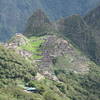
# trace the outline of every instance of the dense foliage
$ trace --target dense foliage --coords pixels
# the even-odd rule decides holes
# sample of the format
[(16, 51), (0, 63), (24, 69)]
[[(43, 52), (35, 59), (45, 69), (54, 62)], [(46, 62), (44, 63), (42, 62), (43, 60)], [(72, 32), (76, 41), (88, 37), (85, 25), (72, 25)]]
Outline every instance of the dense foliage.
[[(100, 79), (99, 77), (100, 75), (100, 68), (95, 66), (94, 68), (91, 68), (91, 70), (89, 74), (83, 76), (79, 75), (76, 75), (72, 73), (69, 74), (64, 71), (66, 70), (59, 70), (57, 71), (56, 69), (56, 73), (58, 77), (63, 83), (64, 84), (62, 88), (63, 90), (64, 88), (63, 92), (72, 100), (95, 100), (93, 99), (98, 100), (100, 99), (100, 87), (99, 89), (100, 81), (99, 83)], [(61, 88), (61, 85), (58, 86)]]
[(18, 79), (16, 78), (27, 81), (31, 79), (35, 73), (34, 66), (28, 61), (27, 61), (23, 58), (17, 54), (12, 50), (7, 49), (4, 47), (0, 45), (0, 79), (4, 79), (2, 80), (7, 79)]
[[(0, 47), (0, 100), (95, 100), (93, 99), (98, 100), (100, 99), (100, 70), (99, 66), (98, 66), (92, 62), (90, 62), (90, 67), (89, 65), (90, 70), (89, 73), (83, 74), (78, 74), (69, 71), (65, 68), (68, 67), (68, 62), (65, 62), (64, 58), (59, 58), (55, 61), (57, 61), (57, 63), (54, 63), (54, 69), (53, 69), (56, 76), (58, 77), (59, 81), (56, 81), (50, 80), (46, 78), (42, 80), (35, 80), (31, 79), (36, 75), (37, 70), (35, 70), (33, 65), (31, 65), (31, 63), (23, 58), (17, 54), (12, 50), (6, 49), (5, 47), (1, 46)], [(25, 86), (38, 88), (36, 89), (40, 90), (36, 93), (27, 93), (24, 89)], [(38, 47), (39, 40), (38, 43), (36, 41), (34, 45), (37, 45)], [(32, 37), (31, 39), (36, 39), (36, 37)], [(66, 56), (68, 57), (65, 59), (69, 59), (70, 57)], [(28, 50), (31, 50), (29, 47)], [(75, 51), (78, 52), (80, 51)], [(63, 65), (62, 67), (60, 66)], [(65, 63), (65, 67), (64, 65)]]

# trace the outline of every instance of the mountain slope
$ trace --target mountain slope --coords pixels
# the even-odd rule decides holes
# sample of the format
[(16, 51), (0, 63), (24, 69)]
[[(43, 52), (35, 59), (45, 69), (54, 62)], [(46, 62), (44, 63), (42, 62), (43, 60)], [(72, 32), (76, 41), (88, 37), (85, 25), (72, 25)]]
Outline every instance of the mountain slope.
[(8, 49), (1, 45), (0, 46), (0, 77), (1, 81), (3, 79), (7, 79), (5, 80), (10, 79), (18, 79), (27, 80), (27, 81), (31, 79), (33, 77), (32, 73), (35, 73), (34, 68), (34, 67), (30, 62), (25, 60), (24, 58), (20, 56), (16, 53), (15, 52), (14, 50)]
[(97, 63), (100, 63), (99, 58), (99, 46), (100, 48), (99, 43), (100, 45), (99, 40), (99, 30), (92, 28), (92, 26), (86, 23), (88, 22), (81, 16), (77, 14), (75, 15), (74, 15), (64, 18), (62, 18), (62, 19), (55, 22), (51, 22), (43, 11), (39, 10), (38, 10), (33, 14), (34, 15), (30, 17), (28, 23), (27, 22), (27, 27), (24, 34), (27, 36), (39, 36), (48, 34), (51, 35), (49, 34), (64, 36), (66, 38), (68, 38), (72, 40), (72, 42), (73, 42), (87, 54), (91, 59)]
[[(82, 53), (74, 48), (69, 41), (70, 40), (65, 40), (62, 38), (55, 35), (47, 35), (39, 37), (30, 37), (29, 39), (20, 34), (18, 34), (10, 40), (7, 44), (4, 45), (8, 48), (16, 49), (15, 50), (16, 52), (21, 55), (25, 57), (25, 56), (31, 60), (38, 62), (36, 63), (41, 63), (38, 66), (39, 70), (41, 70), (40, 72), (46, 73), (44, 72), (47, 71), (52, 73), (52, 71), (53, 67), (59, 65), (57, 66), (61, 66), (62, 63), (61, 63), (60, 59), (62, 58), (63, 63), (66, 62), (65, 63), (63, 67), (64, 68), (68, 68), (65, 70), (73, 71), (71, 72), (76, 71), (78, 73), (85, 73), (85, 72), (87, 73), (89, 69), (88, 66), (90, 66), (88, 62), (89, 62), (89, 58), (88, 60), (83, 54), (82, 56)], [(67, 60), (68, 58), (69, 60), (69, 61)], [(73, 64), (70, 63), (74, 62), (73, 63)], [(29, 52), (29, 57), (28, 55)], [(78, 62), (80, 61), (81, 63)], [(76, 65), (78, 66), (73, 66)], [(25, 53), (26, 51), (26, 55)], [(69, 55), (69, 59), (68, 57)], [(65, 59), (65, 61), (63, 60)], [(38, 56), (35, 56), (36, 55)], [(82, 64), (84, 65), (81, 65)], [(68, 67), (69, 66), (71, 67)]]
[(53, 33), (51, 32), (55, 30), (54, 29), (53, 25), (50, 21), (47, 15), (40, 9), (37, 10), (37, 11), (33, 13), (33, 14), (29, 19), (27, 23), (27, 24), (24, 34), (29, 37), (30, 36), (39, 36), (48, 34)]
[(95, 57), (96, 55), (95, 60), (96, 62), (100, 63), (100, 51), (99, 53), (100, 49), (100, 28), (99, 30), (100, 22), (100, 16), (99, 12), (100, 10), (100, 6), (98, 6), (98, 7), (89, 12), (84, 18), (87, 23), (91, 28), (91, 30), (92, 30), (94, 34), (93, 35), (95, 39), (96, 45), (94, 49), (95, 49)]
[[(48, 100), (48, 98), (52, 100), (82, 100), (96, 100), (100, 99), (99, 94), (100, 96), (100, 90), (99, 86), (100, 78), (100, 68), (86, 57), (83, 53), (78, 50), (69, 40), (65, 40), (61, 37), (60, 37), (53, 35), (49, 35), (38, 37), (33, 37), (27, 38), (21, 34), (17, 34), (7, 43), (3, 45), (5, 46), (0, 46), (0, 64), (1, 68), (0, 73), (0, 99), (3, 100), (7, 100), (8, 97), (13, 100), (39, 100), (37, 99), (44, 100)], [(39, 92), (33, 93), (27, 92), (23, 90), (25, 90), (25, 86), (38, 88)], [(40, 56), (41, 53), (42, 54), (40, 58), (36, 56)], [(20, 51), (21, 49), (21, 52), (17, 52)]]
[(94, 26), (94, 29), (99, 30), (100, 22), (99, 24), (100, 20), (100, 16), (99, 12), (100, 10), (100, 6), (97, 7), (91, 11), (86, 14), (84, 18), (87, 23), (88, 24), (93, 28)]
[(0, 40), (4, 41), (5, 40), (6, 40), (14, 34), (16, 33), (23, 32), (24, 28), (25, 30), (25, 25), (27, 21), (28, 18), (32, 15), (33, 11), (34, 11), (39, 8), (46, 12), (50, 17), (50, 19), (58, 19), (64, 16), (67, 16), (78, 13), (83, 14), (85, 13), (92, 8), (94, 8), (100, 0), (91, 0), (91, 3), (90, 0), (76, 0), (72, 1), (68, 0), (54, 0), (56, 1), (52, 0), (7, 0), (3, 1), (5, 0), (0, 0)]
[(58, 23), (58, 28), (59, 32), (65, 36), (66, 37), (70, 39), (80, 48), (87, 53), (90, 57), (91, 59), (91, 57), (95, 59), (95, 45), (96, 47), (95, 38), (93, 36), (93, 31), (91, 29), (80, 15), (73, 15), (67, 18), (62, 19), (56, 23)]

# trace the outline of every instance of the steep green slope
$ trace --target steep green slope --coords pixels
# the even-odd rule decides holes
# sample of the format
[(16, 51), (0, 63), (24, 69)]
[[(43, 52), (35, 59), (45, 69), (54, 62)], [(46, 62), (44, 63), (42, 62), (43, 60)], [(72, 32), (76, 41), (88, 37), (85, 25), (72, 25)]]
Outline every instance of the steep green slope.
[(1, 45), (0, 46), (0, 77), (1, 81), (3, 78), (3, 80), (6, 79), (4, 80), (9, 79), (18, 79), (22, 80), (27, 81), (31, 79), (35, 73), (34, 66), (28, 61), (27, 61), (16, 53), (15, 54), (14, 50), (7, 49)]
[[(1, 46), (0, 47), (0, 99), (3, 100), (10, 100), (8, 99), (15, 100), (49, 100), (47, 99), (56, 100), (96, 100), (100, 99), (100, 90), (99, 86), (100, 82), (100, 68), (86, 57), (83, 53), (74, 46), (73, 46), (69, 40), (64, 40), (63, 38), (55, 36), (56, 35), (48, 35), (40, 37), (35, 37), (27, 38), (21, 34), (17, 34), (16, 36), (11, 39), (8, 43), (4, 44), (5, 47)], [(39, 90), (39, 92), (35, 93), (24, 91), (24, 86), (35, 87)], [(37, 59), (34, 58), (35, 53), (39, 54), (38, 50), (41, 50), (43, 58), (42, 59), (38, 58)], [(30, 52), (32, 53), (32, 58), (24, 53), (24, 57), (22, 53), (20, 54), (19, 50)], [(52, 64), (48, 64), (48, 62), (52, 62)], [(47, 53), (45, 52), (48, 51)]]
[[(32, 65), (30, 61), (31, 60), (28, 60), (23, 57), (17, 53), (15, 51), (13, 48), (7, 49), (9, 47), (5, 47), (2, 45), (0, 45), (0, 100), (47, 100), (48, 97), (52, 99), (54, 99), (61, 100), (60, 94), (58, 93), (61, 93), (57, 90), (55, 90), (53, 89), (57, 87), (53, 84), (53, 82), (49, 80), (48, 80), (47, 81), (47, 85), (45, 80), (41, 81), (37, 82), (39, 81), (35, 80), (33, 81), (35, 75), (37, 75), (34, 73), (37, 73), (37, 70), (35, 70), (36, 66)], [(23, 85), (29, 84), (30, 87), (31, 83), (30, 81), (35, 82), (34, 85), (36, 85), (36, 87), (41, 91), (37, 93), (31, 93), (25, 92), (23, 87), (25, 86)], [(49, 83), (49, 81), (50, 81), (53, 87), (52, 88), (51, 90), (50, 86), (48, 85)], [(62, 100), (65, 100), (63, 97), (62, 96)], [(56, 96), (52, 96), (52, 94), (54, 95)], [(36, 44), (34, 45), (39, 45), (37, 44)], [(42, 93), (43, 90), (43, 95)], [(45, 86), (44, 84), (45, 82)], [(35, 37), (34, 38), (35, 40)], [(11, 41), (10, 42), (11, 44)]]

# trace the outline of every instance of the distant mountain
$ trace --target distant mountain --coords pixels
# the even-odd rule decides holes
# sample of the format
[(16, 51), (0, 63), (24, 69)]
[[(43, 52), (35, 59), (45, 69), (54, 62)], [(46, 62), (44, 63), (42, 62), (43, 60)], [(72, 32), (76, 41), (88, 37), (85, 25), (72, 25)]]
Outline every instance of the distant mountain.
[(100, 12), (99, 14), (100, 9), (100, 5), (94, 9), (86, 14), (84, 18), (88, 25), (89, 25), (93, 28), (97, 30), (100, 30), (99, 25), (100, 27)]
[(39, 8), (43, 10), (49, 17), (50, 15), (50, 19), (54, 20), (57, 19), (61, 18), (62, 17), (67, 16), (78, 13), (82, 15), (84, 15), (86, 12), (95, 7), (100, 0), (73, 0), (75, 1), (67, 0), (0, 0), (0, 40), (2, 40), (3, 41), (8, 39), (12, 35), (16, 33), (23, 32), (24, 28), (25, 30), (25, 25), (27, 21), (28, 18), (32, 15), (33, 11), (34, 11)]
[(36, 9), (36, 13), (35, 11), (32, 16), (28, 19), (28, 21), (26, 25), (26, 28), (24, 34), (29, 37), (32, 36), (37, 36), (49, 34), (53, 31), (54, 31), (54, 25), (53, 24), (45, 13), (40, 9), (38, 9), (37, 11)]
[(19, 32), (22, 32), (24, 28), (25, 23), (28, 17), (32, 15), (31, 14), (36, 8), (40, 8), (42, 6), (40, 6), (38, 1), (36, 0), (7, 0), (3, 1), (5, 0), (0, 0), (0, 40), (5, 40), (7, 39), (12, 35)]
[(84, 18), (84, 19), (91, 28), (91, 30), (92, 30), (94, 34), (93, 35), (95, 39), (96, 45), (97, 46), (93, 47), (95, 50), (95, 60), (98, 62), (100, 62), (100, 15), (99, 10), (100, 12), (100, 6), (98, 6), (98, 7), (94, 9), (88, 13), (87, 14)]
[(74, 15), (69, 17), (68, 17), (60, 20), (58, 23), (58, 29), (60, 33), (61, 34), (62, 34), (66, 37), (70, 39), (80, 48), (84, 51), (91, 57), (94, 59), (95, 59), (95, 48), (96, 44), (95, 41), (96, 43), (94, 36), (93, 37), (93, 32), (90, 27), (91, 26), (88, 26), (84, 19), (79, 15)]
[(76, 15), (70, 16), (66, 18), (62, 18), (61, 20), (57, 22), (58, 29), (60, 33), (61, 34), (62, 34), (68, 38), (69, 38), (79, 47), (89, 55), (91, 59), (95, 61), (96, 63), (100, 64), (100, 27), (99, 29), (100, 25), (100, 16), (99, 12), (100, 10), (100, 6), (98, 6), (98, 7), (87, 13), (85, 17), (81, 17), (80, 15)]

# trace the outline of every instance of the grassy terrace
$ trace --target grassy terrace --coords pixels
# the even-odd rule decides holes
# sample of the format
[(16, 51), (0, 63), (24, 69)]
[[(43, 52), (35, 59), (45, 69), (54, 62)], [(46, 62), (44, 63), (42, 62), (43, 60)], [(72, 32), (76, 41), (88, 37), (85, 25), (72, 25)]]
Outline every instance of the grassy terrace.
[(35, 59), (41, 59), (43, 57), (41, 55), (42, 51), (40, 49), (41, 44), (45, 41), (39, 37), (31, 37), (28, 42), (28, 43), (22, 46), (21, 45), (21, 49), (26, 50), (33, 53), (33, 54), (32, 58)]

